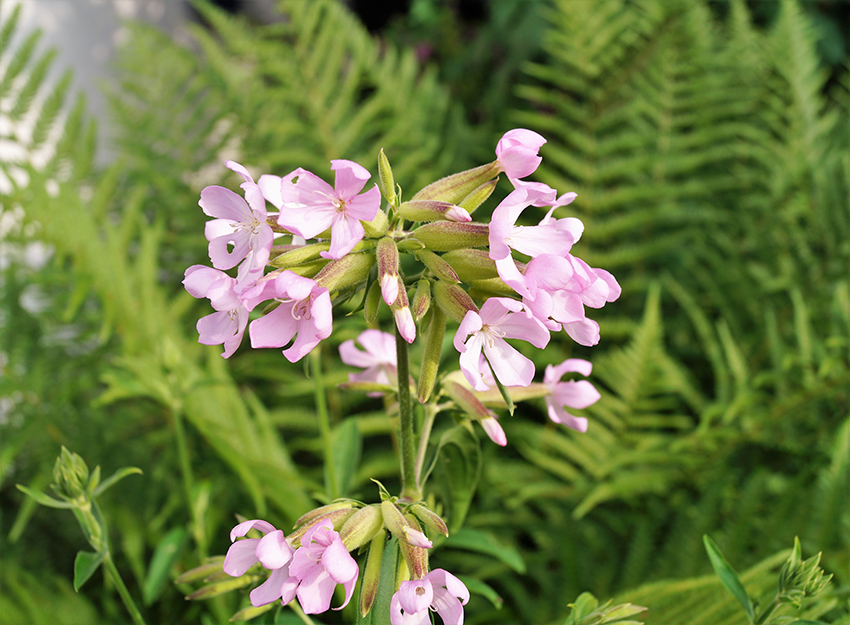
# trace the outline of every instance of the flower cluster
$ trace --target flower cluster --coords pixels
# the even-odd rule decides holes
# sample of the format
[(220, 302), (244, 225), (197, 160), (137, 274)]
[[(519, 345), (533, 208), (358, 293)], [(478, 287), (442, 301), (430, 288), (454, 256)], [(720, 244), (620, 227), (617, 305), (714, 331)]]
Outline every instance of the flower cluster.
[[(512, 407), (515, 400), (545, 398), (550, 420), (584, 433), (588, 421), (566, 410), (588, 408), (601, 397), (589, 380), (562, 380), (567, 374), (591, 375), (591, 363), (573, 358), (546, 369), (542, 382), (534, 383), (535, 364), (508, 341), (525, 341), (542, 350), (560, 330), (584, 347), (599, 342), (599, 325), (586, 316), (586, 308), (599, 308), (619, 297), (621, 287), (608, 271), (591, 267), (571, 252), (585, 230), (579, 218), (555, 216), (576, 199), (576, 193), (561, 194), (545, 184), (526, 180), (543, 161), (538, 153), (546, 139), (531, 130), (514, 129), (499, 140), (493, 162), (432, 182), (406, 200), (396, 185), (388, 159), (381, 150), (378, 162), (378, 183), (366, 188), (371, 175), (363, 166), (348, 160), (333, 160), (334, 186), (301, 167), (284, 176), (262, 175), (256, 182), (246, 168), (229, 160), (225, 165), (242, 177), (242, 195), (215, 185), (201, 192), (200, 207), (211, 218), (205, 230), (212, 267), (197, 265), (187, 268), (183, 284), (192, 297), (209, 299), (214, 311), (197, 322), (201, 344), (222, 345), (225, 359), (236, 352), (247, 328), (252, 348), (279, 347), (289, 362), (299, 361), (332, 333), (334, 307), (360, 292), (365, 321), (376, 326), (382, 305), (391, 313), (397, 336), (373, 328), (340, 345), (341, 361), (362, 371), (350, 374), (347, 386), (376, 395), (398, 392), (398, 403), (386, 402), (388, 411), (398, 411), (403, 452), (401, 497), (393, 497), (381, 487), (381, 504), (340, 500), (307, 513), (288, 536), (264, 520), (244, 521), (233, 529), (223, 572), (238, 577), (252, 571), (269, 571), (267, 579), (249, 593), (253, 607), (297, 599), (306, 614), (328, 611), (337, 585), (346, 593), (339, 610), (350, 602), (360, 571), (350, 551), (368, 551), (360, 586), (359, 612), (365, 617), (376, 600), (383, 551), (390, 543), (399, 552), (390, 609), (392, 625), (429, 624), (434, 610), (446, 625), (461, 625), (469, 593), (461, 580), (443, 569), (430, 569), (428, 555), (432, 543), (425, 530), (448, 536), (446, 523), (423, 504), (424, 462), (432, 422), (438, 413), (448, 408), (464, 413), (500, 446), (508, 442), (493, 407)], [(425, 408), (417, 446), (409, 401), (407, 348), (420, 335), (425, 345), (415, 394)], [(491, 196), (502, 173), (513, 188), (485, 222), (474, 221), (473, 213)], [(438, 376), (448, 321), (458, 324), (451, 343), (457, 352), (459, 371)], [(520, 225), (523, 213), (541, 210), (533, 225)]]

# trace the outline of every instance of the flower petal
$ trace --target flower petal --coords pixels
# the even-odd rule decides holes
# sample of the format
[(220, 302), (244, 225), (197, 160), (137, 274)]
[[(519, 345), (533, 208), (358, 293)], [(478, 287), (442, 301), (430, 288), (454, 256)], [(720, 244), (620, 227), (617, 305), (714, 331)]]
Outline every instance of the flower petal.
[(283, 567), (278, 569), (273, 570), (269, 578), (261, 585), (251, 591), (250, 596), (250, 601), (255, 608), (272, 602), (281, 597), (283, 585), (289, 579), (289, 572), (287, 567)]
[(256, 549), (256, 555), (262, 565), (268, 569), (277, 569), (283, 567), (291, 560), (294, 550), (290, 544), (286, 541), (283, 531), (276, 530), (267, 534), (261, 539)]
[(233, 543), (228, 550), (225, 559), (223, 567), (224, 572), (231, 576), (238, 577), (244, 575), (249, 568), (258, 562), (256, 555), (256, 548), (261, 539), (245, 539)]

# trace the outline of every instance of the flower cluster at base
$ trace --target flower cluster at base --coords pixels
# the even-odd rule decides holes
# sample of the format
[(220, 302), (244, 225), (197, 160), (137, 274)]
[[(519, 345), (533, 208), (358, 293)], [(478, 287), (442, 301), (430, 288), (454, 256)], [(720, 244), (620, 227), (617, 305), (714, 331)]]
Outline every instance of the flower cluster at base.
[[(215, 312), (197, 322), (200, 343), (223, 346), (226, 359), (236, 351), (247, 328), (252, 347), (285, 347), (283, 354), (290, 362), (298, 361), (332, 333), (332, 306), (362, 291), (362, 307), (367, 321), (375, 321), (381, 301), (390, 309), (399, 333), (408, 343), (423, 333), (434, 346), (448, 319), (460, 324), (453, 343), (460, 355), (460, 369), (476, 391), (488, 390), (487, 373), (491, 370), (500, 386), (528, 386), (534, 377), (534, 364), (504, 339), (524, 340), (541, 349), (547, 345), (551, 333), (562, 330), (578, 343), (589, 347), (599, 342), (599, 325), (586, 317), (585, 307), (598, 308), (620, 296), (620, 287), (610, 272), (592, 267), (570, 252), (585, 230), (576, 217), (555, 218), (554, 212), (574, 201), (576, 193), (559, 194), (546, 184), (523, 180), (536, 170), (542, 160), (537, 151), (547, 141), (534, 131), (519, 129), (508, 131), (498, 143), (494, 162), (437, 180), (403, 201), (384, 152), (379, 156), (379, 183), (363, 191), (371, 175), (362, 165), (343, 159), (330, 161), (336, 179), (333, 186), (301, 167), (284, 176), (262, 175), (256, 182), (246, 168), (229, 160), (225, 165), (241, 176), (244, 197), (218, 185), (203, 189), (199, 205), (210, 218), (205, 230), (213, 268), (196, 265), (187, 269), (183, 285), (195, 298), (208, 298)], [(489, 198), (503, 172), (514, 188), (496, 207), (488, 224), (473, 221), (472, 213)], [(428, 400), (437, 368), (422, 365), (430, 373), (420, 380), (418, 395), (421, 402)], [(536, 225), (516, 225), (520, 217), (529, 207), (548, 208)], [(401, 255), (413, 256), (420, 266), (407, 278), (402, 270)], [(369, 376), (387, 372), (391, 364), (382, 362)], [(262, 315), (250, 322), (254, 310), (262, 310)], [(425, 350), (432, 362), (438, 356)], [(268, 212), (267, 203), (279, 211)]]
[[(230, 535), (232, 543), (222, 565), (224, 573), (238, 578), (259, 566), (271, 572), (266, 580), (250, 592), (251, 605), (258, 608), (280, 600), (284, 606), (296, 598), (305, 614), (318, 614), (328, 610), (337, 585), (342, 585), (346, 597), (335, 610), (343, 609), (351, 600), (360, 570), (349, 552), (356, 549), (368, 549), (368, 555), (360, 593), (360, 613), (365, 617), (372, 608), (376, 597), (383, 551), (390, 545), (401, 554), (399, 566), (394, 566), (396, 591), (388, 605), (393, 625), (410, 625), (430, 622), (429, 609), (437, 611), (446, 625), (462, 625), (464, 608), (470, 593), (461, 581), (443, 569), (428, 570), (428, 551), (433, 545), (422, 530), (424, 525), (447, 537), (448, 531), (444, 521), (421, 502), (401, 502), (381, 488), (382, 503), (367, 505), (351, 500), (341, 500), (308, 512), (296, 524), (296, 529), (288, 536), (266, 521), (257, 519), (245, 521), (233, 528)], [(258, 538), (244, 538), (251, 530), (262, 535)], [(392, 535), (397, 541), (387, 542)]]

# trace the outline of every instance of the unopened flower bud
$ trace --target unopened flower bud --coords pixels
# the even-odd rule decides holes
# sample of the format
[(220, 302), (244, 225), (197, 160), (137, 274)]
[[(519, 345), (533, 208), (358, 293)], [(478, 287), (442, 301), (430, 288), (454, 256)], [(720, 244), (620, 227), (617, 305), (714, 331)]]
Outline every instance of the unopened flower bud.
[(365, 237), (372, 239), (383, 237), (388, 232), (388, 218), (386, 214), (383, 210), (378, 210), (376, 216), (370, 221), (361, 221), (364, 229)]
[(505, 283), (502, 279), (497, 277), (484, 280), (478, 280), (470, 281), (470, 289), (488, 296), (511, 297), (516, 297), (517, 293), (514, 289)]
[(400, 278), (398, 278), (398, 295), (391, 307), (399, 333), (406, 342), (411, 343), (415, 340), (416, 334), (416, 326), (409, 306), (409, 302), (405, 287)]
[(376, 598), (379, 584), (384, 549), (386, 542), (386, 530), (380, 529), (371, 541), (362, 577), (360, 599), (360, 614), (364, 617), (368, 614), (372, 607)]
[(420, 403), (425, 403), (429, 398), (433, 390), (438, 372), (442, 351), (442, 344), (446, 326), (446, 314), (438, 307), (433, 307), (433, 311), (426, 335), (423, 357), (417, 389), (417, 395)]
[(475, 395), (471, 390), (453, 381), (449, 380), (444, 382), (442, 387), (458, 407), (465, 413), (474, 419), (480, 421), (486, 419), (492, 418), (494, 415), (493, 411), (487, 408)]
[(402, 203), (399, 207), (399, 213), (404, 219), (415, 222), (431, 222), (441, 220), (446, 220), (454, 222), (470, 222), (472, 219), (468, 211), (461, 207), (451, 203), (434, 200), (412, 200)]
[(399, 540), (399, 548), (409, 569), (411, 575), (414, 579), (418, 579), (424, 576), (429, 571), (428, 560), (429, 554), (428, 550), (432, 545), (421, 531), (421, 527), (416, 519), (411, 515), (405, 515), (405, 520), (409, 525), (407, 532), (408, 540)]
[(421, 503), (415, 503), (407, 509), (420, 521), (433, 530), (445, 536), (449, 535), (448, 527), (441, 517)]
[(288, 268), (300, 265), (321, 258), (320, 253), (327, 252), (330, 248), (330, 242), (322, 242), (298, 247), (289, 250), (279, 255), (270, 261), (269, 264), (277, 268)]
[(501, 167), (498, 161), (448, 176), (426, 186), (414, 195), (413, 200), (436, 200), (453, 203), (457, 203), (461, 201), (482, 184), (497, 176)]
[(413, 231), (413, 236), (423, 242), (427, 248), (433, 251), (448, 251), (465, 248), (486, 246), (489, 242), (489, 225), (475, 222), (463, 223), (444, 221), (438, 221), (422, 225)]
[(480, 312), (479, 310), (469, 295), (459, 286), (441, 281), (437, 281), (433, 285), (432, 293), (438, 306), (444, 311), (449, 318), (459, 323), (462, 321), (468, 311)]
[(356, 502), (352, 500), (342, 500), (340, 501), (335, 501), (331, 503), (312, 510), (304, 514), (293, 524), (296, 528), (309, 523), (312, 521), (323, 518), (329, 514), (341, 510), (351, 510), (352, 514), (358, 507)]
[(481, 185), (474, 190), (461, 201), (458, 204), (459, 207), (465, 209), (470, 214), (476, 210), (483, 202), (487, 200), (494, 190), (498, 182), (498, 177)]
[(423, 278), (417, 282), (417, 287), (414, 296), (412, 306), (412, 313), (415, 321), (420, 321), (428, 311), (430, 307), (431, 295), (430, 280)]
[(389, 237), (383, 237), (378, 243), (376, 255), (377, 261), (378, 279), (384, 301), (388, 305), (392, 305), (398, 297), (399, 287), (399, 253), (395, 241)]
[(468, 248), (451, 251), (442, 255), (442, 259), (451, 265), (461, 280), (468, 283), (477, 280), (484, 280), (498, 277), (498, 272), (495, 261), (490, 258), (488, 250), (476, 249), (470, 249)]
[(400, 252), (409, 253), (417, 251), (425, 248), (425, 244), (417, 239), (411, 237), (407, 237), (397, 242), (397, 246)]
[(381, 299), (381, 289), (379, 283), (377, 282), (372, 282), (366, 294), (364, 304), (364, 317), (366, 322), (369, 323), (373, 322), (377, 317), (379, 306)]
[(337, 260), (332, 260), (316, 275), (315, 280), (318, 285), (327, 288), (332, 293), (355, 285), (366, 279), (375, 262), (375, 255), (366, 251), (365, 253), (350, 253)]
[(450, 264), (445, 261), (438, 255), (428, 250), (422, 250), (416, 253), (416, 258), (422, 263), (441, 280), (452, 284), (456, 284), (460, 282), (459, 277)]
[(395, 190), (395, 185), (393, 173), (387, 157), (381, 147), (378, 159), (379, 186), (383, 196), (389, 204), (395, 206), (397, 202), (397, 198)]
[(54, 481), (53, 488), (59, 495), (70, 499), (74, 499), (86, 495), (89, 479), (89, 470), (84, 460), (78, 454), (70, 452), (64, 445), (54, 465), (53, 473)]
[(381, 508), (377, 505), (370, 505), (357, 510), (345, 523), (339, 531), (340, 537), (345, 547), (350, 551), (357, 549), (362, 545), (372, 540), (383, 527), (383, 522)]
[(384, 500), (381, 504), (381, 510), (383, 517), (384, 526), (395, 536), (402, 542), (424, 549), (431, 548), (433, 545), (422, 532), (417, 523), (412, 524), (392, 501)]

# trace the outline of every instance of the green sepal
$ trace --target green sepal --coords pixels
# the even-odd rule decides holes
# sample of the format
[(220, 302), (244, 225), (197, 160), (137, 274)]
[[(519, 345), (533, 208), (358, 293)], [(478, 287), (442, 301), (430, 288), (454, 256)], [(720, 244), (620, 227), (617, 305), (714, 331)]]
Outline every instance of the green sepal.
[(484, 357), (490, 369), (498, 389), (505, 403), (510, 415), (513, 416), (515, 407), (513, 400), (509, 392), (499, 380), (489, 360), (485, 353)]
[(278, 602), (271, 602), (271, 603), (257, 607), (251, 606), (245, 607), (234, 614), (229, 618), (229, 622), (244, 622), (255, 618), (277, 607), (278, 607)]
[(418, 281), (413, 299), (411, 310), (415, 321), (418, 322), (423, 318), (430, 308), (431, 298), (431, 281), (423, 278)]
[(359, 607), (359, 613), (361, 617), (366, 617), (374, 605), (380, 586), (383, 555), (387, 539), (387, 532), (382, 527), (371, 541), (361, 579)]
[(413, 196), (412, 200), (435, 200), (452, 203), (460, 202), (481, 185), (499, 174), (500, 168), (498, 161), (494, 162), (448, 176), (426, 186)]
[(249, 575), (247, 574), (240, 577), (232, 578), (219, 582), (207, 585), (186, 596), (186, 600), (194, 600), (209, 599), (254, 584), (261, 579), (259, 575)]
[(476, 222), (435, 221), (418, 227), (413, 232), (413, 236), (424, 243), (427, 248), (433, 251), (444, 252), (466, 248), (487, 246), (489, 242), (489, 225)]
[(204, 580), (212, 574), (223, 570), (224, 556), (216, 556), (218, 557), (209, 558), (207, 562), (199, 566), (184, 572), (175, 580), (175, 584), (186, 584)]

